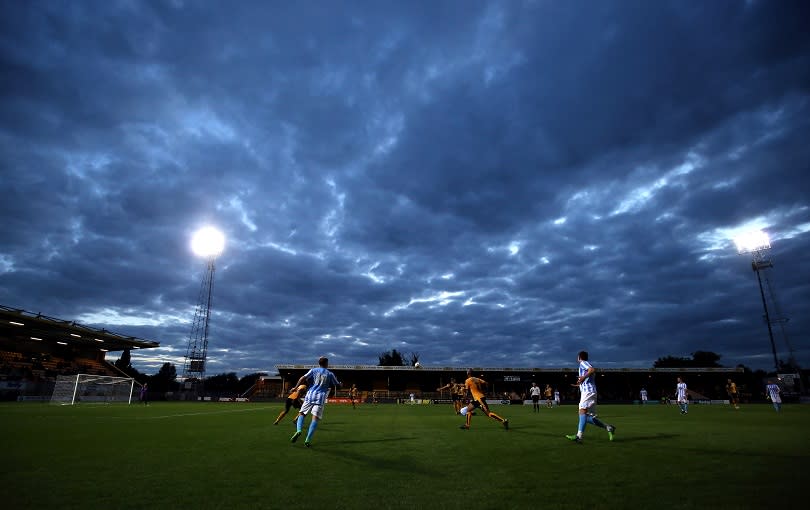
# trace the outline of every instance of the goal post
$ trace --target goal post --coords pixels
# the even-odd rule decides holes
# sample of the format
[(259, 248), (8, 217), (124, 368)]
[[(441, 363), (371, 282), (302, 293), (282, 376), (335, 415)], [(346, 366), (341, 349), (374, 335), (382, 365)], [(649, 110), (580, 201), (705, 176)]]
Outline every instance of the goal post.
[(51, 398), (50, 404), (71, 405), (81, 402), (104, 403), (131, 403), (134, 390), (135, 379), (125, 377), (116, 377), (87, 374), (78, 374), (74, 375), (61, 375), (57, 378)]

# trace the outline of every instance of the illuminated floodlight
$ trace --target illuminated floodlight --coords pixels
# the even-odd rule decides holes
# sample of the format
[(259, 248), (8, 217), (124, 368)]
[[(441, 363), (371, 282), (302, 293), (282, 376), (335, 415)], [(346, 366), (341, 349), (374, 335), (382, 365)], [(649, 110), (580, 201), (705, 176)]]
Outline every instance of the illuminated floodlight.
[(750, 253), (770, 249), (770, 243), (768, 235), (764, 231), (758, 230), (743, 234), (734, 239), (739, 254)]
[(211, 227), (204, 227), (196, 232), (192, 238), (191, 245), (192, 251), (199, 256), (209, 258), (214, 258), (219, 256), (224, 249), (225, 239), (223, 234), (215, 228)]

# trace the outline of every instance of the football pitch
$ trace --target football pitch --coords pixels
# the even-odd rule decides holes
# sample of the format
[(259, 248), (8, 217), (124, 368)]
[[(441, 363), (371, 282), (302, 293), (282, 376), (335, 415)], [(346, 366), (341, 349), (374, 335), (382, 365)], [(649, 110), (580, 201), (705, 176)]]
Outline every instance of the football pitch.
[(804, 502), (807, 463), (810, 458), (810, 405), (789, 405), (778, 415), (770, 405), (747, 405), (737, 412), (728, 406), (690, 405), (689, 415), (680, 415), (677, 406), (600, 406), (599, 418), (618, 427), (615, 441), (609, 443), (606, 431), (589, 425), (581, 446), (563, 437), (576, 431), (576, 405), (532, 412), (532, 406), (492, 406), (492, 410), (510, 420), (510, 431), (479, 413), (473, 417), (471, 431), (458, 429), (464, 418), (454, 415), (449, 405), (327, 405), (325, 417), (315, 435), (312, 448), (305, 448), (303, 438), (291, 445), (292, 413), (278, 426), (271, 425), (283, 405), (272, 403), (154, 403), (148, 406), (102, 405), (53, 406), (45, 404), (8, 403), (0, 404), (0, 441), (2, 445), (2, 506), (9, 509), (168, 508), (218, 509), (301, 508), (394, 509), (659, 508), (777, 508)]

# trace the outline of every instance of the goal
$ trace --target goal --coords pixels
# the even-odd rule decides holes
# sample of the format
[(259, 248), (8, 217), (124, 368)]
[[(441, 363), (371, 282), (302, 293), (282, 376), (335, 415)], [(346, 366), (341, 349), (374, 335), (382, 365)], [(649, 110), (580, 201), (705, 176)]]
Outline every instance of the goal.
[(103, 376), (87, 374), (67, 375), (58, 376), (51, 399), (51, 404), (70, 405), (81, 402), (104, 403), (131, 403), (135, 380), (131, 378)]

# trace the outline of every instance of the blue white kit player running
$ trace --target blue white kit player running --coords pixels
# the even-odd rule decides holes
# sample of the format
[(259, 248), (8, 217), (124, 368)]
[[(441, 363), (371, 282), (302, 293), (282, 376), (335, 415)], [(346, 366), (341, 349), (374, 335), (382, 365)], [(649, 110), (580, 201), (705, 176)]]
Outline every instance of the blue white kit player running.
[(609, 436), (609, 440), (613, 442), (615, 430), (614, 426), (603, 422), (596, 417), (597, 394), (595, 380), (595, 370), (588, 361), (588, 355), (587, 351), (579, 351), (577, 360), (579, 364), (578, 371), (579, 375), (576, 382), (573, 386), (579, 386), (580, 392), (579, 414), (578, 429), (576, 435), (566, 435), (566, 438), (581, 444), (585, 428), (588, 422), (599, 427), (607, 430)]
[(774, 381), (770, 380), (766, 387), (767, 396), (771, 401), (774, 408), (777, 412), (781, 412), (781, 390), (778, 384)]
[(311, 369), (299, 379), (296, 385), (307, 384), (309, 388), (305, 396), (296, 421), (296, 431), (291, 438), (291, 442), (295, 443), (302, 432), (305, 416), (311, 413), (312, 418), (305, 441), (307, 447), (311, 447), (311, 441), (319, 422), (322, 417), (327, 398), (332, 388), (340, 386), (340, 383), (336, 377), (328, 368), (328, 358), (322, 356), (318, 361), (319, 366)]

